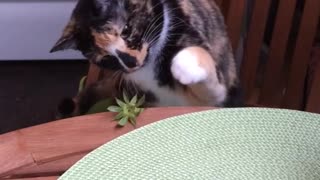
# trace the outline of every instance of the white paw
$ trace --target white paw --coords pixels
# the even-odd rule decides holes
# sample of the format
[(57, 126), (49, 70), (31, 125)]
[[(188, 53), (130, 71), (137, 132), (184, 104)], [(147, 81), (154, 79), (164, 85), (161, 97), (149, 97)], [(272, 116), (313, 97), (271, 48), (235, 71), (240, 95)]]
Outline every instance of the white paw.
[(173, 61), (171, 67), (171, 71), (175, 79), (179, 81), (181, 84), (188, 85), (198, 83), (203, 81), (207, 78), (208, 74), (206, 70), (199, 65), (198, 57), (194, 54), (191, 52), (187, 50), (183, 50), (177, 54), (173, 59)]

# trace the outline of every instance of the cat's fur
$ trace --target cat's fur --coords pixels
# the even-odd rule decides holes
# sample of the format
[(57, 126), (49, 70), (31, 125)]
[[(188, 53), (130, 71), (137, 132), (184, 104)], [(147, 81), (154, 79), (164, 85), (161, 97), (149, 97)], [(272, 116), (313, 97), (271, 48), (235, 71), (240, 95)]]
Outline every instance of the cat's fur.
[(114, 70), (120, 70), (124, 73), (108, 77), (85, 90), (77, 98), (80, 114), (85, 112), (92, 104), (105, 96), (113, 95), (118, 96), (123, 89), (133, 94), (137, 92), (149, 95), (147, 106), (224, 106), (239, 105), (239, 82), (236, 65), (227, 35), (223, 17), (219, 9), (213, 0), (80, 0), (77, 5), (68, 24), (65, 29), (63, 35), (53, 48), (51, 52), (68, 49), (75, 49), (80, 51), (92, 62), (102, 67)]

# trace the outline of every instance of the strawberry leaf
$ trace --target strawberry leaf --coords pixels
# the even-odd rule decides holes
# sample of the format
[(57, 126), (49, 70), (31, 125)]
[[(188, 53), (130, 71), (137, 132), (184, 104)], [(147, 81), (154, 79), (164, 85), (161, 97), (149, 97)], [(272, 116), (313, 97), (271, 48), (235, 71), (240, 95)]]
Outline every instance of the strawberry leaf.
[(126, 104), (130, 103), (130, 102), (127, 95), (125, 91), (123, 91), (123, 98)]
[(121, 110), (121, 108), (117, 106), (110, 106), (109, 108), (108, 106), (108, 111), (113, 112), (120, 112)]
[(118, 125), (123, 126), (125, 126), (128, 122), (128, 117), (125, 117), (121, 119), (118, 123)]
[(142, 106), (145, 102), (145, 95), (143, 95), (139, 100), (136, 105), (138, 107)]
[(115, 118), (115, 120), (121, 120), (124, 116), (123, 112), (120, 112)]
[(138, 99), (137, 95), (135, 95), (130, 102), (130, 105), (136, 106), (134, 105), (137, 103), (137, 99)]
[(116, 101), (118, 105), (122, 108), (126, 106), (126, 104), (122, 101), (116, 98)]

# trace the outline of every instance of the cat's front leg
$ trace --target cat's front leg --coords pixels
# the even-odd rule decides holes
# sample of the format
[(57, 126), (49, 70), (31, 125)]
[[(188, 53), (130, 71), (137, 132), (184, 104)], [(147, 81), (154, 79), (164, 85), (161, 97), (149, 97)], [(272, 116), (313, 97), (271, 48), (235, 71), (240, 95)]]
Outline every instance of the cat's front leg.
[(209, 52), (204, 49), (200, 47), (189, 47), (182, 50), (174, 57), (172, 62), (171, 71), (175, 79), (182, 84), (188, 86), (190, 90), (197, 94), (201, 94), (201, 96), (207, 97), (206, 100), (211, 100), (211, 104), (219, 106), (226, 100), (227, 94), (227, 89), (225, 84), (219, 80), (217, 71), (216, 66), (216, 62), (209, 53)]
[(214, 62), (211, 57), (209, 53), (204, 49), (200, 47), (189, 47), (180, 51), (173, 59), (171, 67), (171, 71), (175, 79), (179, 81), (181, 84), (185, 85), (189, 85), (194, 84), (205, 81), (208, 77), (212, 70), (215, 69)]

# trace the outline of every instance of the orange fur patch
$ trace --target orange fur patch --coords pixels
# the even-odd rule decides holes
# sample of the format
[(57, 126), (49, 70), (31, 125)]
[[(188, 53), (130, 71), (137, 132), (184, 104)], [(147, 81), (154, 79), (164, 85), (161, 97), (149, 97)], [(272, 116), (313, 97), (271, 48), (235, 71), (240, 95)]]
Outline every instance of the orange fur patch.
[(212, 57), (207, 50), (204, 49), (200, 47), (194, 46), (196, 47), (192, 47), (186, 48), (186, 49), (198, 57), (198, 62), (199, 66), (206, 70), (209, 74), (214, 73), (215, 73), (216, 68), (215, 67), (215, 62)]
[(95, 40), (95, 44), (100, 48), (104, 50), (107, 46), (109, 46), (112, 42), (113, 41), (117, 38), (116, 37), (110, 34), (106, 33), (99, 33), (95, 31), (92, 31), (92, 34)]
[(148, 46), (147, 44), (143, 44), (143, 46), (141, 50), (141, 51), (136, 50), (132, 50), (127, 48), (126, 51), (123, 51), (130, 55), (134, 57), (136, 57), (137, 61), (138, 61), (139, 65), (142, 65), (147, 55)]
[[(148, 44), (143, 44), (141, 51), (135, 50), (128, 48), (121, 37), (111, 34), (107, 32), (103, 33), (95, 32), (97, 31), (92, 31), (92, 34), (95, 40), (95, 44), (104, 51), (109, 47), (107, 46), (115, 46), (117, 50), (118, 50), (131, 56), (136, 58), (137, 60), (139, 65), (142, 65), (147, 55), (148, 48)], [(104, 53), (108, 54), (108, 52), (106, 52)]]
[(186, 14), (191, 14), (192, 10), (192, 5), (191, 7), (190, 1), (186, 0), (181, 0), (180, 3), (180, 5), (185, 15)]

